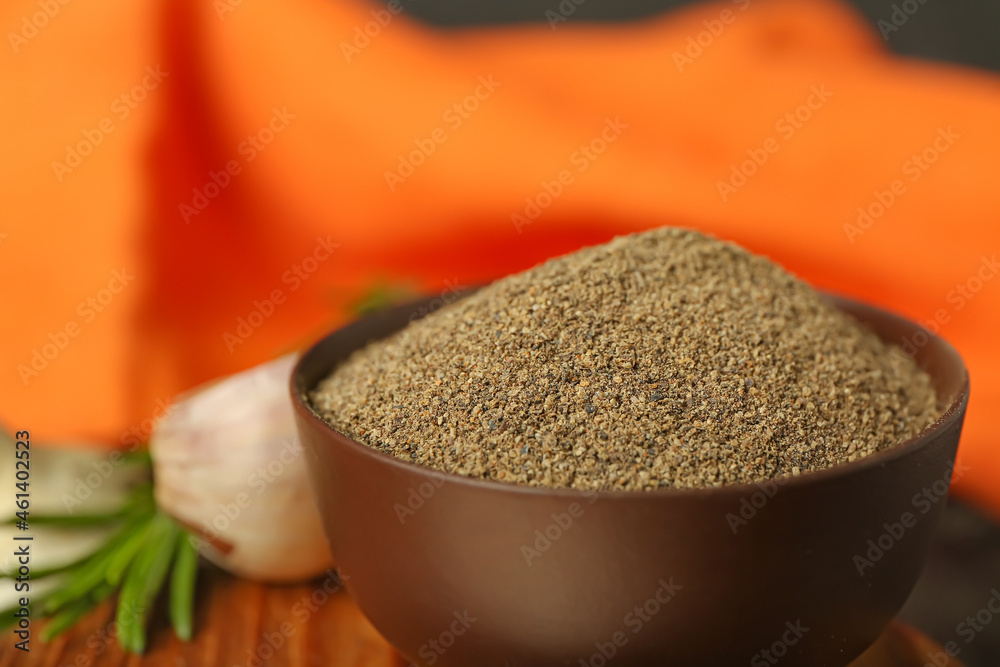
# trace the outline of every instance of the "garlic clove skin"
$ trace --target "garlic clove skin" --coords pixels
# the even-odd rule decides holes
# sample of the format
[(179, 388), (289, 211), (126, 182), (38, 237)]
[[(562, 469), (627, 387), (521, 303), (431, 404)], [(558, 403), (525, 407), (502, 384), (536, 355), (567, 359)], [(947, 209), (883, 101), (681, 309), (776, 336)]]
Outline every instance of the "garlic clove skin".
[(306, 581), (334, 566), (307, 477), (306, 460), (298, 438), (287, 384), (297, 355), (288, 355), (229, 377), (181, 397), (155, 429), (150, 441), (157, 504), (203, 539), (197, 541), (202, 555), (230, 572), (251, 579), (278, 582)]

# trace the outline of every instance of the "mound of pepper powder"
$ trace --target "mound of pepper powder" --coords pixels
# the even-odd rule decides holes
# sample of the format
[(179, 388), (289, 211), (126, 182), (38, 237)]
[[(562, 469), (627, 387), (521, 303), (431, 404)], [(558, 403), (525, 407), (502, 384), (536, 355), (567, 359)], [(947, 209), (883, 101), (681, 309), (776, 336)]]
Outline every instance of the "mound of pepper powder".
[(714, 486), (802, 474), (851, 461), (902, 442), (928, 426), (939, 414), (930, 378), (904, 354), (831, 305), (822, 295), (766, 258), (691, 230), (661, 228), (581, 250), (500, 280), (353, 354), (309, 394), (314, 407), (332, 427), (361, 443), (411, 462), (456, 474), (523, 485), (599, 490), (640, 490)]

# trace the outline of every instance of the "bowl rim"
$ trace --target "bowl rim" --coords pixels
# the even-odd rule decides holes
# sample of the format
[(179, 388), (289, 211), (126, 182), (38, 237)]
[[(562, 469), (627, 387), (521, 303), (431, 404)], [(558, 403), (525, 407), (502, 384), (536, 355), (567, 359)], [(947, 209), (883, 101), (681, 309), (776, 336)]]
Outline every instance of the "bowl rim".
[[(675, 488), (669, 487), (646, 490), (588, 490), (565, 487), (532, 486), (466, 476), (411, 462), (358, 442), (337, 430), (316, 412), (308, 400), (308, 389), (300, 380), (310, 355), (329, 338), (366, 321), (371, 315), (351, 321), (324, 335), (307, 347), (293, 367), (289, 383), (294, 409), (299, 416), (327, 430), (339, 444), (376, 463), (390, 466), (402, 472), (437, 478), (446, 482), (468, 486), (487, 492), (497, 492), (571, 499), (583, 498), (605, 501), (642, 500), (662, 497), (679, 498), (742, 496), (759, 492), (767, 485), (776, 484), (783, 489), (813, 486), (863, 472), (914, 454), (931, 443), (937, 434), (949, 428), (963, 418), (970, 393), (970, 377), (964, 360), (956, 348), (944, 338), (896, 312), (824, 289), (821, 294), (832, 301), (839, 311), (842, 304), (917, 328), (927, 334), (929, 340), (921, 346), (938, 345), (961, 366), (961, 384), (951, 403), (936, 419), (911, 438), (890, 447), (858, 459), (819, 470), (798, 475), (776, 477), (758, 482), (744, 482), (714, 486)], [(949, 469), (949, 475), (960, 462), (957, 454)], [(395, 307), (404, 308), (412, 304), (406, 303)]]

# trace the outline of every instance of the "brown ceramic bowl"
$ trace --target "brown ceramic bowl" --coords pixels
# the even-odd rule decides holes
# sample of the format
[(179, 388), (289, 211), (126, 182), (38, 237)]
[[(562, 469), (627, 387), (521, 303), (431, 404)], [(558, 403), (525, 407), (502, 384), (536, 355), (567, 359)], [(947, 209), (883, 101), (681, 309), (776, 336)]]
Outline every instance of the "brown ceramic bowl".
[(350, 594), (377, 629), (415, 664), (448, 667), (718, 665), (846, 665), (874, 641), (903, 604), (920, 574), (931, 535), (943, 510), (969, 392), (968, 374), (955, 348), (908, 321), (866, 305), (831, 297), (837, 306), (873, 328), (884, 340), (896, 343), (919, 332), (916, 359), (931, 375), (945, 411), (937, 422), (907, 443), (846, 465), (769, 484), (642, 492), (604, 492), (586, 496), (576, 491), (523, 487), (445, 474), (391, 457), (343, 436), (317, 417), (304, 395), (353, 351), (400, 328), (428, 308), (425, 301), (374, 314), (331, 334), (306, 352), (294, 370), (291, 387), (300, 435), (310, 461), (310, 475), (329, 542)]

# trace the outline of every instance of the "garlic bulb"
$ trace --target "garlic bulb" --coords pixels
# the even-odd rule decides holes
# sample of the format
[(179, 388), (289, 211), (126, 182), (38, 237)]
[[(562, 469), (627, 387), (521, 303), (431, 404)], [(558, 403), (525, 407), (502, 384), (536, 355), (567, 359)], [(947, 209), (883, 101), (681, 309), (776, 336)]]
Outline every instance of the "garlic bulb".
[(296, 431), (288, 385), (295, 355), (289, 355), (224, 379), (181, 398), (157, 426), (150, 440), (157, 504), (202, 538), (198, 547), (207, 558), (237, 575), (265, 581), (302, 581), (328, 570), (333, 564), (307, 478), (306, 462)]

